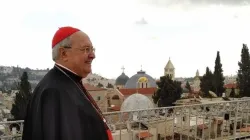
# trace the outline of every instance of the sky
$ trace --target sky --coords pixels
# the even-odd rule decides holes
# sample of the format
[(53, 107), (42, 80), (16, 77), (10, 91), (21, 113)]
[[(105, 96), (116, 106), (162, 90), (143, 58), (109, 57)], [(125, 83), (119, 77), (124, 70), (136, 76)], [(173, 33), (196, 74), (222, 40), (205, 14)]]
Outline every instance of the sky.
[(51, 43), (53, 35), (59, 27), (66, 26), (72, 26), (80, 29), (89, 35), (93, 44), (96, 49), (96, 58), (93, 63), (93, 72), (108, 78), (116, 78), (121, 74), (123, 65), (125, 68), (125, 72), (128, 76), (132, 76), (138, 72), (141, 68), (154, 78), (158, 78), (164, 74), (164, 68), (170, 58), (175, 68), (176, 77), (194, 77), (198, 68), (200, 75), (204, 74), (207, 66), (213, 71), (217, 51), (220, 51), (222, 66), (224, 71), (224, 75), (235, 75), (238, 69), (238, 61), (240, 61), (240, 56), (243, 43), (250, 45), (250, 0), (153, 0), (73, 0), (69, 1), (61, 0), (44, 1), (32, 0), (11, 0), (0, 2), (0, 18), (1, 16), (0, 28), (1, 46), (0, 65), (7, 66), (16, 66), (43, 69), (53, 67), (54, 63), (51, 56)]

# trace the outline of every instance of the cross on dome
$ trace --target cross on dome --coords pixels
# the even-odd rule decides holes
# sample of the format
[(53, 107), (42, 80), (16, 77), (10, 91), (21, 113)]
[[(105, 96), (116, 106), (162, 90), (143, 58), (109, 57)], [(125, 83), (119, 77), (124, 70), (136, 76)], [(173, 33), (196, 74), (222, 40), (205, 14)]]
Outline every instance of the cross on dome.
[(123, 70), (123, 74), (125, 69), (124, 67), (124, 65), (121, 69)]

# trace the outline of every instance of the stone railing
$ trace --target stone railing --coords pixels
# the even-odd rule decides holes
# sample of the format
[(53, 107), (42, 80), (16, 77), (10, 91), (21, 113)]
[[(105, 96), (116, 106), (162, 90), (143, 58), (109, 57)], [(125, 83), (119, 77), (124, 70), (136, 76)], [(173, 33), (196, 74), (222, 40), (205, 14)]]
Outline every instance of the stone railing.
[[(227, 140), (239, 138), (246, 138), (250, 137), (250, 100), (249, 99), (245, 100), (241, 100), (205, 104), (201, 104), (180, 106), (160, 108), (149, 109), (145, 110), (140, 110), (121, 112), (114, 112), (104, 113), (107, 122), (112, 132), (114, 140), (138, 140), (142, 138), (147, 138), (150, 140), (180, 140), (178, 139), (185, 140), (202, 139), (206, 140), (215, 139), (222, 139)], [(0, 127), (2, 132), (0, 138), (6, 140), (12, 139), (16, 139), (21, 136), (22, 132), (22, 121), (14, 121), (12, 122), (1, 122)]]
[(19, 121), (14, 121), (0, 122), (0, 139), (3, 140), (21, 140), (22, 133), (23, 127), (23, 122), (25, 121), (21, 120)]

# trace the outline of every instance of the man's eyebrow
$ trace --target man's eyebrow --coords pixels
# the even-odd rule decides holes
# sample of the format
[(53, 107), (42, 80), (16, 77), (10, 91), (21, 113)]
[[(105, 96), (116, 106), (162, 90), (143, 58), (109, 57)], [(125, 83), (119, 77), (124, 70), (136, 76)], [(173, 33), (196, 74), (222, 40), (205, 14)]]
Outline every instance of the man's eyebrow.
[(84, 48), (93, 48), (93, 46), (91, 45), (82, 45), (79, 47)]

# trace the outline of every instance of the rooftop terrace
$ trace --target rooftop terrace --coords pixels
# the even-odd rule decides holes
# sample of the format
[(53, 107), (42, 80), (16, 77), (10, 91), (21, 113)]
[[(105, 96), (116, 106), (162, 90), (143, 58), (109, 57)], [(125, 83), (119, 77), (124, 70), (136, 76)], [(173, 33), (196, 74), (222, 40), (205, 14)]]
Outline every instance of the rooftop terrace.
[[(226, 140), (243, 138), (244, 139), (250, 138), (250, 99), (242, 99), (242, 100), (218, 102), (216, 103), (208, 103), (180, 106), (159, 108), (155, 108), (144, 110), (138, 110), (122, 112), (109, 112), (104, 114), (114, 137), (114, 140), (138, 140), (142, 139), (147, 140), (191, 140), (195, 139), (200, 140), (222, 139)], [(1, 140), (7, 140), (20, 139), (22, 133), (23, 121), (0, 122), (0, 136)]]

